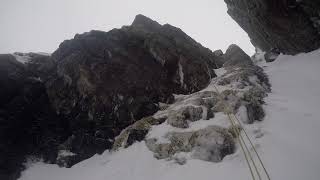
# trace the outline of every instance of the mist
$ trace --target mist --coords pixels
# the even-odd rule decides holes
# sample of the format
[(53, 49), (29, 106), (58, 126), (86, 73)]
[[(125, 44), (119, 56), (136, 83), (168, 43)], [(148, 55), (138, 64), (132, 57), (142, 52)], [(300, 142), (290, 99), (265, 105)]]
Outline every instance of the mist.
[(75, 34), (89, 31), (94, 29), (97, 30), (108, 31), (114, 28), (119, 28), (124, 25), (130, 25), (136, 14), (142, 14), (151, 18), (162, 24), (167, 23), (180, 28), (189, 35), (204, 46), (212, 50), (221, 49), (225, 51), (228, 46), (233, 43), (238, 45), (250, 55), (254, 53), (254, 49), (247, 35), (236, 22), (232, 20), (227, 13), (227, 7), (223, 0), (199, 0), (195, 1), (175, 0), (167, 0), (158, 1), (146, 0), (43, 0), (1, 0), (0, 5), (0, 53), (25, 52), (44, 52), (51, 53), (55, 51), (63, 40), (69, 39), (73, 38)]

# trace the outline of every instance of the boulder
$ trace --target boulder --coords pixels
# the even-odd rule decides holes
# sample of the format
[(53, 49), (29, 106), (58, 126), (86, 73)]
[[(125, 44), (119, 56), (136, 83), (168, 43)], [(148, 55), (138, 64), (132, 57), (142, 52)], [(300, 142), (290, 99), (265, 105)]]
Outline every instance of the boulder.
[(319, 1), (307, 0), (300, 1), (292, 0), (243, 0), (239, 1), (229, 0), (225, 0), (228, 8), (228, 13), (248, 34), (253, 45), (267, 52), (274, 48), (279, 49), (279, 51), (285, 54), (296, 54), (302, 52), (308, 52), (320, 48), (320, 38), (319, 31), (320, 27), (319, 18), (319, 14), (320, 8)]

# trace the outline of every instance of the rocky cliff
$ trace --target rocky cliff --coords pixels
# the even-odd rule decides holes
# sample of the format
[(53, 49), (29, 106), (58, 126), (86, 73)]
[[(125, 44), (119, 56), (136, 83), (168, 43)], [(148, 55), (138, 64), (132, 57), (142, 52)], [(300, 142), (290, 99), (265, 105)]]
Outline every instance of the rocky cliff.
[(228, 7), (228, 13), (248, 34), (253, 44), (264, 51), (276, 50), (286, 54), (296, 54), (302, 52), (308, 52), (316, 49), (320, 47), (320, 25), (319, 21), (320, 1), (316, 0), (303, 0), (299, 1), (293, 0), (236, 0), (238, 1), (230, 0), (225, 0)]
[(125, 26), (120, 29), (114, 29), (109, 32), (93, 31), (79, 35), (76, 35), (74, 39), (64, 41), (52, 55), (52, 59), (57, 65), (55, 73), (46, 83), (47, 91), (51, 102), (57, 113), (67, 117), (73, 135), (61, 146), (62, 150), (71, 151), (83, 159), (91, 156), (96, 153), (100, 153), (111, 146), (113, 138), (129, 125), (142, 118), (154, 114), (159, 108), (159, 102), (166, 103), (173, 103), (173, 94), (186, 94), (201, 90), (209, 84), (211, 78), (215, 76), (213, 69), (220, 65), (222, 58), (202, 46), (187, 35), (180, 29), (167, 24), (163, 26), (152, 20), (142, 15), (138, 15), (131, 26)]
[(175, 100), (173, 94), (188, 94), (204, 89), (215, 75), (213, 69), (222, 66), (223, 58), (195, 41), (181, 30), (168, 24), (162, 25), (142, 15), (138, 15), (130, 26), (125, 26), (120, 29), (114, 29), (108, 32), (92, 31), (82, 34), (77, 34), (73, 39), (64, 41), (52, 55), (46, 55), (34, 53), (25, 54), (21, 53), (0, 55), (0, 96), (1, 100), (0, 107), (0, 175), (1, 179), (16, 179), (26, 157), (31, 155), (43, 159), (47, 162), (69, 167), (78, 162), (112, 147), (114, 138), (125, 128), (144, 117), (152, 115), (161, 108), (161, 103), (171, 103)]

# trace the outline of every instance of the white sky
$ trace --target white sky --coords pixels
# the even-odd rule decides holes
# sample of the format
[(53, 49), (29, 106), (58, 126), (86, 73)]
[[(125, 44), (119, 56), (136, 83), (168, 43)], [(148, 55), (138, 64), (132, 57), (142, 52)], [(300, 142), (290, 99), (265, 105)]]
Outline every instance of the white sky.
[(254, 49), (250, 42), (246, 33), (229, 17), (224, 0), (0, 0), (0, 53), (18, 52), (53, 52), (63, 40), (73, 38), (76, 33), (81, 33), (89, 31), (93, 29), (107, 31), (113, 28), (119, 28), (123, 25), (130, 25), (136, 14), (143, 14), (157, 21), (162, 24), (167, 23), (180, 28), (190, 36), (203, 45), (213, 50), (220, 49), (224, 50), (232, 43), (238, 44), (242, 48), (250, 55), (254, 54)]

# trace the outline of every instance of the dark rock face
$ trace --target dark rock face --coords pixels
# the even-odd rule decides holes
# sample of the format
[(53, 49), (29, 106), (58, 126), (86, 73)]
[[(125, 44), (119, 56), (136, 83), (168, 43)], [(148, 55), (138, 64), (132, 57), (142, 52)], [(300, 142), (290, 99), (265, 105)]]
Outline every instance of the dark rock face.
[(319, 33), (320, 27), (319, 19), (320, 3), (319, 1), (309, 0), (300, 1), (292, 0), (236, 0), (238, 1), (230, 0), (224, 0), (227, 4), (229, 14), (249, 35), (253, 44), (261, 49), (265, 51), (269, 51), (274, 48), (279, 49), (281, 53), (290, 54), (296, 54), (300, 52), (308, 52), (316, 49), (320, 47), (320, 37)]
[[(0, 55), (0, 179), (17, 179), (23, 163), (29, 155), (42, 158), (47, 162), (69, 167), (83, 160), (114, 146), (114, 138), (124, 129), (135, 122), (156, 112), (160, 107), (159, 103), (170, 103), (174, 101), (173, 93), (180, 94), (188, 94), (205, 88), (215, 75), (213, 69), (222, 66), (224, 58), (221, 52), (217, 54), (202, 46), (179, 29), (168, 24), (162, 25), (142, 15), (138, 15), (131, 26), (126, 26), (120, 29), (114, 29), (109, 32), (93, 31), (76, 36), (71, 40), (64, 41), (60, 46), (51, 56), (35, 53), (16, 53), (12, 55)], [(148, 131), (141, 128), (129, 133), (127, 140), (129, 144), (142, 140)]]
[[(67, 125), (64, 123), (63, 118), (56, 114), (54, 110), (50, 105), (49, 99), (47, 95), (45, 86), (41, 80), (40, 76), (44, 75), (45, 69), (42, 67), (47, 67), (45, 64), (49, 63), (49, 56), (36, 55), (29, 60), (31, 61), (25, 64), (18, 62), (13, 55), (0, 55), (0, 142), (0, 178), (5, 180), (16, 179), (19, 177), (19, 171), (23, 168), (22, 163), (25, 159), (25, 155), (38, 155), (38, 157), (43, 157), (46, 162), (55, 162), (57, 145), (68, 136)], [(34, 60), (41, 57), (42, 61), (37, 64), (33, 64)], [(38, 71), (34, 71), (28, 66), (37, 67)]]
[[(138, 15), (131, 26), (126, 26), (120, 29), (114, 29), (109, 32), (93, 31), (79, 35), (76, 35), (74, 39), (65, 41), (60, 45), (59, 49), (51, 55), (57, 65), (56, 74), (52, 76), (46, 84), (51, 103), (58, 113), (67, 117), (74, 138), (70, 142), (75, 145), (61, 147), (62, 149), (70, 151), (81, 157), (79, 160), (89, 157), (110, 147), (113, 138), (129, 125), (142, 118), (153, 114), (159, 109), (158, 102), (170, 103), (173, 99), (173, 93), (185, 94), (197, 91), (207, 86), (211, 78), (215, 76), (212, 69), (218, 67), (217, 63), (221, 58), (199, 44), (179, 29), (167, 24), (163, 26), (144, 16)], [(74, 143), (79, 141), (84, 143)]]
[(139, 142), (143, 140), (144, 140), (145, 136), (148, 134), (148, 130), (140, 130), (132, 129), (130, 133), (127, 140), (127, 147), (138, 141)]
[(231, 44), (226, 51), (226, 53), (222, 56), (225, 60), (226, 61), (223, 65), (224, 67), (241, 65), (245, 65), (252, 64), (252, 61), (250, 57), (238, 46), (234, 44)]

